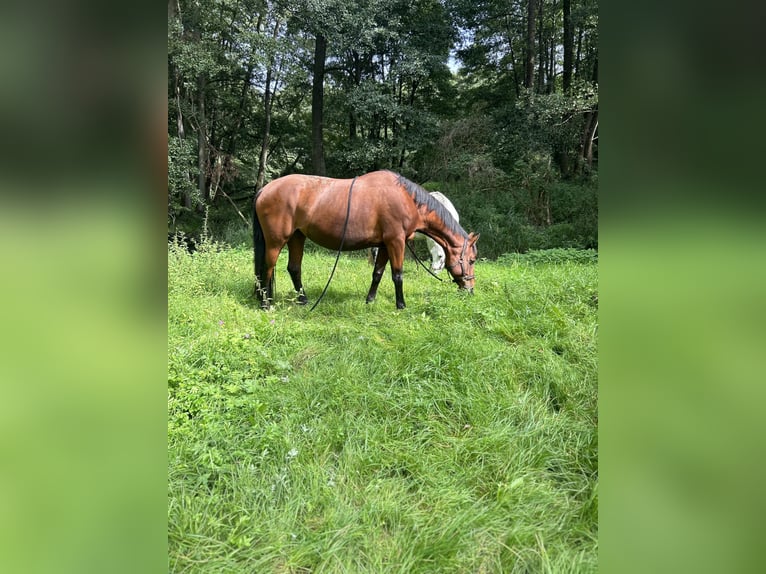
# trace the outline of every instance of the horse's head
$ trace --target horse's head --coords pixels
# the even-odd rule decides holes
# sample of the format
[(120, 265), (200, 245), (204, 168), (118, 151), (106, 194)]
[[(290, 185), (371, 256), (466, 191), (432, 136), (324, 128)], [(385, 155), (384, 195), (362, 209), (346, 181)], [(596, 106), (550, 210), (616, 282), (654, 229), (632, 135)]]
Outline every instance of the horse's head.
[(443, 249), (437, 244), (434, 241), (430, 250), (432, 262), (431, 265), (431, 269), (434, 273), (438, 273), (444, 268), (445, 264), (445, 253)]
[(474, 266), (477, 259), (477, 248), (476, 244), (480, 234), (470, 233), (464, 240), (461, 246), (455, 247), (449, 246), (445, 252), (447, 260), (446, 267), (460, 289), (466, 289), (472, 293), (475, 281), (474, 270)]

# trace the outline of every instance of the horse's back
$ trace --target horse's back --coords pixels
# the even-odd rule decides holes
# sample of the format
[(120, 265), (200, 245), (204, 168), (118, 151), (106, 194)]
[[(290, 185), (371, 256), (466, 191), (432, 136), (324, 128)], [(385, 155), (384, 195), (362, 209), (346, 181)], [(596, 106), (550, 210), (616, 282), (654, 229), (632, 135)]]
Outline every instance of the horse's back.
[(318, 187), (320, 181), (329, 179), (317, 176), (298, 174), (290, 174), (274, 180), (265, 185), (256, 195), (256, 203), (277, 200), (286, 200), (297, 197)]
[(348, 193), (350, 186), (354, 181), (354, 190), (357, 194), (362, 190), (375, 190), (377, 195), (384, 195), (387, 190), (393, 191), (397, 188), (396, 181), (396, 173), (384, 170), (380, 170), (363, 175), (353, 179), (336, 179), (322, 176), (299, 174), (290, 174), (276, 179), (265, 185), (256, 195), (256, 201), (263, 201), (267, 198), (278, 196), (285, 198), (298, 196), (305, 202), (320, 192), (344, 195)]

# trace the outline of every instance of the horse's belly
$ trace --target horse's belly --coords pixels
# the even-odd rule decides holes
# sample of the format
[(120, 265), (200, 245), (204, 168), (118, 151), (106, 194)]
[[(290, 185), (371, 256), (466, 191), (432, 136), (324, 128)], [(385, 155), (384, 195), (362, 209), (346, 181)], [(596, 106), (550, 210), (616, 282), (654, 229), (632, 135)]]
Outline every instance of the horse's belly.
[[(323, 232), (315, 228), (310, 228), (303, 231), (307, 238), (326, 249), (337, 250), (341, 247), (341, 238), (338, 234)], [(367, 248), (371, 246), (377, 245), (382, 242), (371, 236), (360, 236), (353, 234), (347, 234), (343, 240), (343, 251), (349, 251), (358, 250)]]

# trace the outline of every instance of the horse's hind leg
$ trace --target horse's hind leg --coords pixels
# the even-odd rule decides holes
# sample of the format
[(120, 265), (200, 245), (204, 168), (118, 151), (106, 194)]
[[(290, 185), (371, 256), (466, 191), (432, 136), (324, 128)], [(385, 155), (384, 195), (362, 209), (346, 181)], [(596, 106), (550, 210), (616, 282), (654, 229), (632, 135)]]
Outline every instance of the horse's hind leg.
[(377, 249), (377, 254), (375, 259), (371, 285), (366, 300), (367, 304), (373, 302), (376, 296), (378, 287), (384, 272), (387, 263), (389, 259), (388, 252), (385, 246), (382, 246)]
[(306, 237), (301, 231), (297, 230), (288, 241), (288, 248), (289, 256), (287, 268), (293, 283), (295, 289), (298, 294), (298, 303), (303, 305), (307, 303), (307, 298), (304, 292), (301, 275), (301, 267), (305, 241)]
[(282, 246), (278, 248), (272, 247), (267, 247), (264, 262), (264, 269), (261, 286), (258, 290), (261, 298), (261, 308), (268, 310), (274, 298), (275, 282), (275, 278), (274, 274), (276, 263)]

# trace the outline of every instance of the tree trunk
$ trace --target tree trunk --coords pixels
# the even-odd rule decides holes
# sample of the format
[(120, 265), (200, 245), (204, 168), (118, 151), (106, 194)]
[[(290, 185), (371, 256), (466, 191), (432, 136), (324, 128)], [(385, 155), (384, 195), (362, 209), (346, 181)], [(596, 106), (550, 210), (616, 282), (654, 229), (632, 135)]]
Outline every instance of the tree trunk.
[(571, 16), (571, 0), (563, 0), (563, 90), (565, 95), (570, 95), (571, 91), (573, 64), (574, 42), (574, 37)]
[[(362, 75), (362, 68), (361, 59), (358, 51), (354, 50), (352, 51), (353, 71), (353, 85), (356, 89), (360, 84)], [(349, 139), (356, 139), (357, 135), (357, 113), (352, 107), (349, 111)]]
[(575, 78), (581, 77), (581, 72), (580, 68), (583, 34), (584, 34), (582, 26), (578, 30), (578, 35), (576, 53), (574, 65), (574, 74)]
[(529, 89), (533, 88), (534, 82), (535, 48), (536, 14), (535, 8), (537, 0), (528, 0), (527, 13), (527, 28), (525, 52), (525, 77), (524, 86)]
[[(181, 106), (181, 77), (177, 67), (173, 63), (172, 68), (172, 73), (174, 80), (174, 91), (177, 109), (177, 115), (176, 119), (177, 127), (177, 135), (180, 140), (185, 140), (185, 132), (183, 114)], [(172, 22), (180, 17), (180, 7), (177, 0), (168, 0), (168, 21)], [(192, 201), (190, 193), (185, 188), (181, 192), (181, 198), (184, 208), (188, 209), (192, 209)], [(191, 177), (187, 171), (186, 177), (189, 181)]]
[(351, 110), (349, 112), (349, 140), (355, 140), (357, 136), (357, 123), (355, 111)]
[(537, 32), (538, 38), (538, 48), (539, 52), (538, 57), (538, 76), (536, 79), (536, 91), (539, 93), (543, 93), (545, 84), (545, 77), (547, 56), (547, 52), (545, 44), (544, 31), (544, 2), (540, 0), (539, 6), (538, 23), (538, 28)]
[(517, 69), (517, 62), (513, 47), (513, 34), (508, 16), (505, 16), (505, 23), (506, 31), (511, 59), (511, 63), (516, 97), (518, 96), (520, 91), (520, 86), (519, 75)]
[(547, 93), (555, 93), (555, 49), (557, 45), (555, 39), (555, 37), (551, 37), (549, 49), (548, 70), (548, 74)]
[(595, 135), (598, 125), (598, 108), (587, 114), (581, 142), (581, 157), (585, 164), (588, 168), (592, 167), (593, 153), (593, 144)]
[(312, 165), (314, 174), (322, 176), (326, 175), (326, 171), (323, 144), (323, 89), (325, 69), (326, 49), (326, 38), (320, 34), (316, 35), (313, 71), (312, 98)]
[[(411, 89), (408, 102), (410, 109), (414, 108), (416, 91), (419, 85), (419, 80), (412, 80), (411, 85)], [(398, 163), (398, 167), (400, 170), (403, 168), (406, 155), (406, 146), (402, 142), (400, 155)], [(410, 127), (410, 123), (405, 121), (404, 129), (404, 133), (407, 133)]]
[(251, 61), (246, 69), (242, 89), (240, 94), (236, 122), (231, 134), (231, 136), (227, 150), (227, 155), (233, 157), (236, 151), (239, 135), (244, 124), (244, 120), (246, 116), (245, 111), (245, 107), (247, 102), (247, 98), (254, 70), (254, 63)]
[[(274, 69), (275, 63), (273, 58), (269, 63), (267, 70), (264, 94), (264, 129), (259, 157), (259, 164), (256, 182), (256, 189), (260, 189), (264, 185), (266, 167), (268, 159), (272, 105), (272, 81), (274, 74)], [(276, 20), (273, 35), (273, 40), (277, 39), (280, 26), (280, 21)]]
[(595, 84), (599, 83), (598, 82), (598, 53), (596, 53), (591, 80)]
[(268, 149), (270, 137), (271, 111), (271, 90), (270, 86), (272, 78), (272, 70), (270, 66), (267, 71), (266, 79), (266, 83), (264, 95), (264, 112), (265, 116), (264, 123), (264, 129), (259, 157), (259, 164), (256, 181), (256, 189), (260, 189), (263, 185), (265, 177), (265, 171), (268, 158)]
[(546, 192), (544, 200), (545, 216), (546, 225), (551, 227), (552, 223), (550, 205), (550, 194)]
[[(181, 89), (180, 91), (181, 79), (178, 70), (174, 66), (174, 83), (175, 95), (177, 110), (177, 116), (176, 120), (177, 124), (177, 131), (179, 140), (185, 140), (185, 132), (183, 116), (181, 105)], [(190, 193), (185, 188), (181, 192), (181, 197), (183, 205), (186, 209), (192, 209), (192, 201)], [(191, 180), (191, 176), (187, 171), (186, 175), (186, 179)]]
[(563, 179), (569, 179), (571, 175), (571, 164), (569, 154), (567, 148), (562, 145), (557, 145), (554, 151), (554, 160), (560, 171)]
[(204, 211), (204, 204), (208, 204), (209, 200), (209, 195), (206, 183), (207, 169), (206, 117), (205, 106), (205, 96), (206, 80), (203, 75), (199, 75), (197, 79), (198, 99), (198, 168), (199, 172), (198, 177), (198, 187), (199, 195), (203, 202), (197, 207), (200, 212)]

